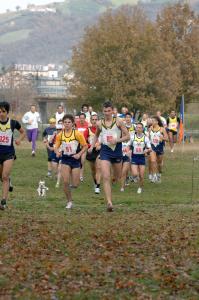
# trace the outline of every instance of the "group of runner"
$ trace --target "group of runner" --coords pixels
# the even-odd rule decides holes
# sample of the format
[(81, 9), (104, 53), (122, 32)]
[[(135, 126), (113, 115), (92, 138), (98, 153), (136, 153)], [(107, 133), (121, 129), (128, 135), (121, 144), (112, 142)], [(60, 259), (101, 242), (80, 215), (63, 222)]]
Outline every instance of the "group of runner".
[[(93, 111), (91, 106), (83, 105), (80, 113), (74, 116), (64, 113), (63, 107), (59, 106), (56, 115), (48, 121), (50, 124), (43, 133), (44, 142), (46, 145), (48, 156), (48, 177), (55, 171), (57, 178), (56, 187), (59, 187), (61, 177), (62, 179), (67, 202), (66, 208), (69, 209), (73, 207), (73, 200), (71, 191), (79, 185), (80, 181), (84, 181), (84, 171), (85, 161), (89, 160), (92, 177), (94, 184), (94, 190), (96, 194), (100, 194), (100, 183), (102, 178), (105, 197), (107, 202), (107, 211), (113, 211), (112, 196), (112, 183), (116, 181), (120, 181), (121, 185), (120, 191), (123, 192), (129, 176), (134, 182), (138, 182), (138, 194), (142, 193), (143, 189), (146, 158), (148, 159), (149, 175), (149, 180), (154, 183), (161, 182), (161, 175), (162, 171), (165, 142), (169, 140), (172, 153), (173, 147), (176, 140), (179, 121), (175, 111), (171, 111), (167, 120), (162, 117), (160, 111), (150, 119), (147, 114), (143, 114), (142, 118), (137, 120), (133, 113), (128, 112), (128, 108), (124, 106), (120, 115), (109, 100), (103, 104), (103, 116), (100, 120), (97, 113)], [(7, 201), (10, 184), (10, 175), (15, 155), (13, 133), (15, 129), (19, 130), (20, 136), (14, 141), (18, 145), (25, 136), (25, 132), (18, 121), (9, 119), (9, 103), (5, 102), (0, 102), (0, 172), (2, 183), (2, 197), (0, 208), (5, 209)], [(30, 125), (32, 121), (27, 117), (22, 119)], [(32, 156), (35, 156), (35, 150), (33, 150)]]

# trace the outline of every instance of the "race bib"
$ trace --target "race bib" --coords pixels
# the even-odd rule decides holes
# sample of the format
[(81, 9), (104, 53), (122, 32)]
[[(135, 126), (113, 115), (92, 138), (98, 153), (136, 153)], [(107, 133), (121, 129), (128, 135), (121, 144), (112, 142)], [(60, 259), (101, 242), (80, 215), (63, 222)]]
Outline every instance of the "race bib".
[(79, 133), (80, 132), (83, 132), (87, 129), (85, 128), (78, 128)]
[(154, 145), (158, 145), (159, 143), (159, 139), (156, 137), (154, 137), (152, 141), (152, 142)]
[(64, 142), (62, 145), (62, 150), (64, 155), (66, 155), (70, 156), (74, 154), (76, 154), (77, 146), (76, 147), (75, 143), (72, 142), (68, 143)]
[(47, 139), (49, 143), (52, 139), (53, 135), (48, 135), (47, 138)]
[(134, 150), (134, 154), (143, 154), (143, 148), (139, 146), (136, 146)]
[(104, 144), (106, 145), (114, 151), (116, 147), (116, 145), (115, 143), (114, 145), (110, 143), (113, 141), (116, 137), (117, 139), (117, 135), (116, 135), (112, 132), (111, 131), (109, 132), (107, 131), (103, 136), (103, 144)]
[(4, 132), (0, 132), (0, 145), (6, 146), (10, 146), (11, 144), (12, 139), (12, 135), (5, 132), (4, 134)]
[(176, 129), (177, 126), (176, 123), (171, 123), (171, 129)]
[(113, 141), (113, 136), (111, 135), (106, 135), (106, 142), (109, 143)]

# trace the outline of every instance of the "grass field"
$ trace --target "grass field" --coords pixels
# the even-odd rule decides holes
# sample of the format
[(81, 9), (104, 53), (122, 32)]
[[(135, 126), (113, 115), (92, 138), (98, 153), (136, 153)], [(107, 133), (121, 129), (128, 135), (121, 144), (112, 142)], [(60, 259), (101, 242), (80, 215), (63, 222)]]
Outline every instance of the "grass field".
[[(198, 145), (186, 145), (184, 153), (178, 150), (172, 154), (167, 152), (165, 159), (165, 164), (162, 184), (153, 185), (146, 181), (143, 195), (137, 195), (135, 183), (128, 187), (124, 193), (119, 193), (119, 186), (113, 186), (113, 191), (115, 211), (111, 213), (106, 213), (103, 195), (98, 196), (93, 193), (93, 186), (87, 166), (85, 182), (74, 193), (75, 207), (70, 211), (65, 211), (65, 201), (62, 189), (55, 189), (55, 180), (46, 178), (46, 153), (40, 144), (40, 149), (35, 158), (30, 157), (30, 150), (25, 147), (18, 148), (17, 155), (12, 177), (15, 188), (10, 197), (8, 209), (0, 213), (0, 299), (131, 299), (199, 299), (199, 207), (198, 202), (199, 196), (198, 181), (199, 161), (194, 162), (194, 192), (192, 198), (192, 175), (193, 157), (197, 155)], [(45, 178), (49, 190), (45, 200), (38, 199), (36, 192), (39, 180)]]

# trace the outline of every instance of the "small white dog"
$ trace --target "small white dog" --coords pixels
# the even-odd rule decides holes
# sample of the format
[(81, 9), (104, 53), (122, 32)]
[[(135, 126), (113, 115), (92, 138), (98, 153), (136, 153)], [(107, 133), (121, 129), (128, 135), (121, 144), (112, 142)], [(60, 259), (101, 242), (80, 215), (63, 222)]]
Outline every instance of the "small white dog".
[(45, 181), (41, 181), (40, 179), (39, 184), (39, 185), (37, 189), (38, 195), (41, 197), (45, 197), (46, 195), (46, 191), (50, 190), (48, 189), (49, 188), (45, 186)]

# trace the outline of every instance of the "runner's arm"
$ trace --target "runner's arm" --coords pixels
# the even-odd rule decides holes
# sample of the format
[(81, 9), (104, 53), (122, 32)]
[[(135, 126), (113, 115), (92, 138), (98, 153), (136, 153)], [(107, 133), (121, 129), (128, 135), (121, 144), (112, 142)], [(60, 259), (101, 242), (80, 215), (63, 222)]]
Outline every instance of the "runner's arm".
[(165, 129), (166, 128), (162, 128), (161, 132), (163, 137), (162, 140), (163, 141), (168, 141), (168, 135)]
[(151, 147), (151, 144), (149, 139), (146, 135), (145, 140), (145, 142), (146, 148), (144, 152), (146, 153), (144, 154), (148, 154), (152, 151)]
[(16, 146), (17, 144), (18, 146), (25, 137), (25, 131), (22, 127), (19, 129), (18, 130), (20, 134), (19, 139), (18, 137), (15, 141)]
[(56, 137), (56, 141), (54, 145), (54, 152), (55, 152), (57, 157), (61, 156), (61, 154), (59, 150), (59, 149), (61, 145), (61, 134), (63, 133), (59, 133)]
[(86, 140), (84, 136), (84, 135), (77, 131), (76, 134), (76, 138), (82, 147), (82, 149), (76, 154), (72, 156), (76, 159), (79, 159), (82, 155), (88, 148), (88, 146), (86, 142)]
[(101, 132), (101, 128), (100, 130), (101, 126), (100, 121), (97, 123), (97, 127), (96, 132), (91, 145), (88, 151), (91, 152), (93, 151), (93, 149), (95, 146)]
[(117, 126), (121, 129), (122, 133), (122, 137), (117, 140), (117, 143), (128, 141), (130, 140), (130, 135), (125, 125), (124, 126), (124, 122), (120, 120), (117, 120)]

